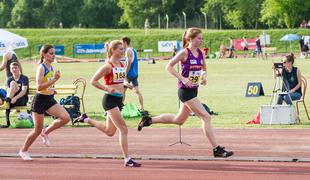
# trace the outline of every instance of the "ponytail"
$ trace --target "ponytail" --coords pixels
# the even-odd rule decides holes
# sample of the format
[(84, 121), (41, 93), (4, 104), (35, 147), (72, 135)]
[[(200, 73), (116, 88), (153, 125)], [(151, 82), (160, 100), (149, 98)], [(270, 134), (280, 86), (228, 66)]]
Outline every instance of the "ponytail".
[(184, 32), (182, 39), (182, 48), (187, 48), (189, 45), (189, 41), (197, 36), (197, 35), (202, 33), (201, 29), (197, 28), (198, 27), (194, 27), (192, 28), (186, 29), (188, 30)]
[(182, 39), (182, 48), (187, 48), (189, 44), (188, 43), (186, 37), (187, 32), (186, 30), (183, 34)]
[(40, 50), (40, 59), (38, 63), (39, 64), (43, 63), (44, 59), (44, 55), (51, 49), (55, 47), (51, 45), (43, 45)]

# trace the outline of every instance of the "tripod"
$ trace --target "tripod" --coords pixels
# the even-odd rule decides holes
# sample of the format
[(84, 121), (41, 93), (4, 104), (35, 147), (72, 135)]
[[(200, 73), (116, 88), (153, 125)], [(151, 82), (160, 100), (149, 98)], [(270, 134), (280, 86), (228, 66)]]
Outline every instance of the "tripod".
[[(280, 72), (281, 68), (276, 68), (276, 78), (274, 86), (273, 91), (272, 99), (271, 100), (270, 105), (275, 105), (279, 104), (277, 102), (280, 95), (287, 95), (292, 104), (288, 105), (291, 106), (293, 106), (293, 102), (291, 96), (289, 92), (289, 85), (286, 79), (284, 79), (281, 70)], [(274, 115), (275, 107), (272, 107), (270, 120), (269, 124), (272, 124), (273, 117)], [(296, 118), (299, 119), (299, 117)], [(283, 69), (282, 70), (283, 72)]]
[[(169, 146), (173, 146), (179, 144), (188, 146), (192, 146), (191, 145), (183, 141), (182, 140), (182, 128), (180, 124), (179, 126), (179, 140), (174, 143), (169, 145)], [(178, 106), (180, 109), (180, 100), (178, 100)], [(178, 62), (177, 71), (178, 73), (179, 71), (179, 64)]]
[[(276, 78), (273, 90), (273, 94), (270, 103), (270, 105), (275, 105), (277, 104), (277, 100), (279, 95), (288, 95), (289, 98), (291, 102), (293, 102), (291, 98), (291, 96), (289, 92), (289, 87), (287, 85), (287, 80), (284, 80), (283, 77), (282, 72), (279, 71), (282, 69), (277, 68), (275, 69), (277, 73), (276, 74)], [(283, 87), (285, 91), (283, 93)]]

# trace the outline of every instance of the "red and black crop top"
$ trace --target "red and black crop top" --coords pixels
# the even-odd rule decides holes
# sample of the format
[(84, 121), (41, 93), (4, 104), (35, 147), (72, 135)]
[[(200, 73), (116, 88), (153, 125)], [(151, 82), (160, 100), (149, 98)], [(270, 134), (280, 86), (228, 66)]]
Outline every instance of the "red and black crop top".
[(104, 76), (104, 80), (106, 85), (120, 84), (124, 82), (124, 80), (126, 77), (126, 68), (125, 68), (123, 63), (120, 62), (121, 67), (115, 67), (113, 63), (110, 61), (107, 62), (112, 66), (112, 68), (111, 72), (107, 75)]

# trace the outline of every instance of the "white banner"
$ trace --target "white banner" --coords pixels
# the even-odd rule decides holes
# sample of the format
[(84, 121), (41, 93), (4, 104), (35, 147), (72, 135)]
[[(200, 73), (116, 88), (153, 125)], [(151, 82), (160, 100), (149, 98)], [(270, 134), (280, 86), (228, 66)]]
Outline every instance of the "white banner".
[(158, 41), (158, 52), (173, 52), (174, 47), (175, 47), (179, 50), (178, 51), (181, 49), (180, 42), (181, 41)]
[(310, 36), (303, 36), (304, 38), (304, 44), (310, 43)]

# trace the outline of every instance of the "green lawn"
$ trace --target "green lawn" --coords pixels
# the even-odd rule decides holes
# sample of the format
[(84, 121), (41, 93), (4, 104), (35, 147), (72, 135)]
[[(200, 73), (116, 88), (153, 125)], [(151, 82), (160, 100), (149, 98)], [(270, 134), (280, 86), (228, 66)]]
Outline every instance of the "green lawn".
[[(284, 126), (286, 125), (276, 126), (245, 125), (247, 121), (252, 119), (259, 109), (260, 105), (267, 104), (270, 102), (274, 81), (272, 75), (272, 60), (240, 59), (218, 60), (208, 60), (208, 70), (209, 80), (208, 85), (199, 89), (199, 99), (210, 106), (212, 110), (220, 114), (213, 117), (213, 124), (215, 127), (228, 128), (276, 128), (280, 127), (291, 128), (306, 128), (310, 127), (310, 121), (307, 121), (305, 113), (302, 108), (301, 114), (302, 124), (300, 125)], [(159, 61), (155, 65), (144, 62), (139, 62), (140, 70), (140, 74), (139, 81), (141, 90), (144, 96), (145, 105), (145, 109), (149, 110), (154, 116), (163, 113), (176, 113), (178, 110), (178, 104), (176, 80), (163, 69), (168, 61)], [(82, 77), (89, 80), (102, 63), (74, 63), (70, 64), (54, 64), (55, 69), (59, 69), (63, 75), (59, 83), (66, 84), (71, 83), (76, 77)], [(92, 116), (100, 120), (104, 120), (101, 104), (101, 98), (104, 93), (87, 84), (85, 99), (86, 107), (86, 111)], [(262, 82), (266, 96), (257, 98), (245, 98), (246, 85), (248, 81), (257, 81)], [(305, 76), (310, 77), (310, 60), (297, 60), (296, 65), (301, 68), (301, 71)], [(34, 63), (26, 62), (23, 65), (24, 74), (30, 76), (34, 76), (36, 67)], [(187, 127), (200, 127), (202, 123), (195, 117), (190, 117), (184, 126)], [(138, 104), (137, 99), (132, 91), (127, 94), (126, 100)], [(127, 119), (127, 124), (131, 127), (135, 127), (140, 119)], [(0, 83), (3, 84), (5, 79), (5, 72), (0, 73)], [(4, 124), (4, 113), (1, 112), (0, 124)], [(309, 95), (306, 98), (306, 104), (310, 109), (310, 100)], [(156, 125), (155, 127), (176, 127), (171, 125)], [(45, 123), (47, 124), (52, 121), (48, 118)]]

